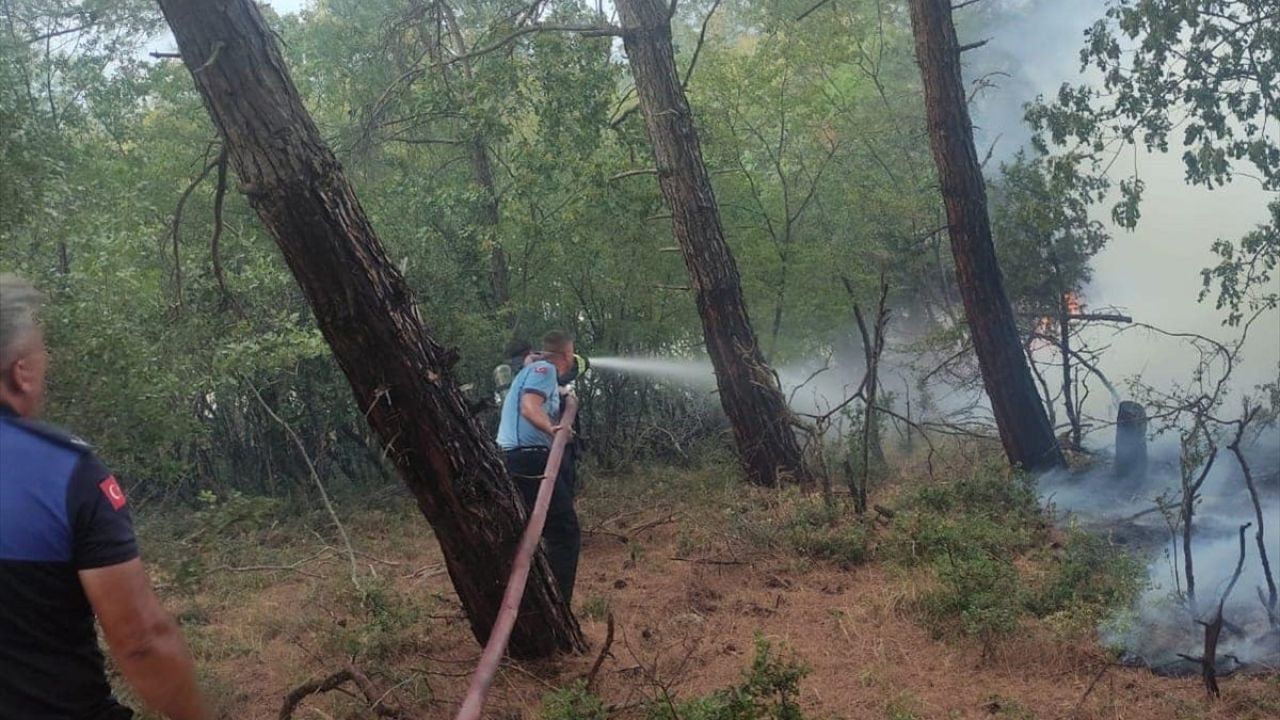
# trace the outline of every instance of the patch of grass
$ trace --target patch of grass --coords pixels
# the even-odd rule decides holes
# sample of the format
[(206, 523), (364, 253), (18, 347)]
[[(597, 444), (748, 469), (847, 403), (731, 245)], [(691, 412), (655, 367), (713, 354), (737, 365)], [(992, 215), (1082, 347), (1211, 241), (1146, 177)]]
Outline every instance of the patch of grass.
[(789, 654), (776, 652), (767, 640), (757, 635), (755, 646), (756, 653), (750, 669), (744, 673), (743, 681), (738, 685), (704, 696), (678, 702), (662, 699), (652, 702), (649, 713), (649, 720), (805, 720), (805, 716), (796, 703), (800, 690), (800, 682), (809, 673), (809, 669)]
[(602, 699), (587, 689), (585, 680), (579, 680), (572, 685), (555, 691), (544, 696), (538, 716), (539, 720), (607, 720), (608, 714)]
[(584, 618), (596, 621), (604, 620), (608, 616), (611, 605), (607, 597), (600, 595), (594, 595), (585, 599), (581, 605), (578, 613)]
[(735, 534), (755, 546), (773, 550), (785, 550), (804, 558), (834, 563), (846, 567), (862, 564), (870, 558), (869, 534), (865, 524), (844, 506), (829, 507), (818, 497), (785, 494), (775, 506), (736, 516), (732, 528)]
[(1049, 546), (1048, 526), (1029, 482), (1020, 476), (982, 470), (947, 484), (919, 487), (903, 496), (893, 524), (877, 548), (877, 554), (904, 567), (931, 567), (938, 584), (912, 605), (920, 621), (938, 637), (972, 637), (982, 642), (985, 655), (995, 642), (1016, 632), (1029, 617), (1042, 618), (1061, 637), (1075, 637), (1092, 630), (1106, 617), (1129, 604), (1141, 589), (1145, 572), (1138, 562), (1103, 538), (1071, 527), (1060, 544)]
[(1262, 720), (1269, 718), (1280, 717), (1280, 676), (1273, 675), (1262, 680), (1258, 686), (1236, 686), (1230, 690), (1225, 698), (1231, 716), (1240, 720)]
[(1007, 718), (1011, 720), (1037, 720), (1035, 713), (1024, 706), (1016, 700), (999, 696), (994, 694), (981, 706), (991, 715), (998, 718)]
[(885, 720), (922, 720), (923, 716), (921, 713), (919, 700), (913, 695), (909, 693), (905, 693), (889, 702), (885, 709)]
[(422, 622), (427, 609), (419, 598), (409, 597), (397, 590), (388, 580), (368, 580), (359, 592), (352, 588), (344, 589), (341, 600), (350, 615), (325, 636), (327, 644), (336, 655), (375, 661), (384, 661), (418, 644), (426, 627)]

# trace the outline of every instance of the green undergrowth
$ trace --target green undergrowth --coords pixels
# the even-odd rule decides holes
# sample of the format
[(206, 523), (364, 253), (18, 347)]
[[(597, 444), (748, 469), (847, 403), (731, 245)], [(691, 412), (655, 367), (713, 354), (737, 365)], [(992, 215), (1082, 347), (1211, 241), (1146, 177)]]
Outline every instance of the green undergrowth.
[(1140, 590), (1144, 574), (1138, 562), (1104, 538), (1073, 527), (1056, 533), (1042, 513), (1028, 478), (992, 468), (979, 468), (950, 482), (910, 488), (900, 497), (895, 518), (877, 546), (877, 555), (890, 563), (923, 571), (934, 582), (910, 607), (917, 619), (937, 637), (971, 637), (981, 642), (985, 653), (996, 642), (1019, 631), (1033, 617), (1066, 637), (1090, 633), (1105, 616), (1128, 605)]
[[(645, 715), (648, 720), (806, 720), (806, 716), (797, 704), (801, 682), (808, 673), (807, 667), (789, 652), (775, 648), (769, 641), (757, 635), (753, 662), (744, 672), (739, 683), (706, 695), (679, 699), (663, 688), (655, 688), (654, 696), (648, 703)], [(609, 717), (608, 709), (602, 699), (588, 690), (583, 681), (544, 695), (539, 716), (540, 720), (604, 720)]]
[(755, 547), (788, 554), (809, 560), (830, 562), (847, 568), (865, 563), (871, 556), (870, 533), (865, 522), (856, 516), (844, 502), (838, 502), (829, 506), (819, 497), (783, 491), (776, 500), (763, 507), (748, 507), (730, 517), (729, 533)]

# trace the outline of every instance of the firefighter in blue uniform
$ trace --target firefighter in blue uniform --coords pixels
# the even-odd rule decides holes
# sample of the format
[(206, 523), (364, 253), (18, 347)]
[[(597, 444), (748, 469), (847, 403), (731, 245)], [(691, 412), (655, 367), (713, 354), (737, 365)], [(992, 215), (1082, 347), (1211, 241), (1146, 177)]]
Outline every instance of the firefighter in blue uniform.
[[(532, 509), (555, 435), (560, 428), (562, 397), (559, 376), (568, 373), (575, 361), (573, 339), (565, 333), (553, 332), (543, 337), (543, 349), (537, 359), (523, 367), (515, 377), (503, 402), (497, 440), (504, 454), (506, 468), (516, 485), (526, 509)], [(580, 528), (574, 507), (570, 475), (573, 465), (563, 463), (556, 478), (543, 532), (547, 557), (563, 598), (568, 602), (573, 594), (581, 542)]]
[(0, 274), (0, 589), (0, 718), (18, 720), (128, 720), (134, 713), (116, 701), (108, 684), (94, 626), (95, 615), (120, 672), (146, 704), (170, 720), (209, 720), (196, 682), (193, 661), (175, 621), (159, 604), (139, 557), (127, 500), (120, 484), (82, 440), (33, 419), (42, 411), (48, 356), (36, 317), (40, 296), (31, 285), (15, 276)]

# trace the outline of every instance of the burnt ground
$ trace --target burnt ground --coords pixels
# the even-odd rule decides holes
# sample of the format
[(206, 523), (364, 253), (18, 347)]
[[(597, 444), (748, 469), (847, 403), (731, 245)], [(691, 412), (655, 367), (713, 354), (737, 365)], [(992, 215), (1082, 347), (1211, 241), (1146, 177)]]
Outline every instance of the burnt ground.
[[(810, 668), (798, 702), (814, 718), (917, 718), (1208, 719), (1280, 717), (1280, 678), (1238, 676), (1222, 681), (1223, 698), (1209, 702), (1198, 678), (1170, 678), (1122, 665), (1087, 632), (1035, 620), (987, 653), (971, 641), (934, 639), (913, 617), (910, 608), (930, 582), (923, 573), (874, 562), (848, 568), (797, 558), (744, 531), (752, 509), (768, 512), (774, 496), (724, 487), (703, 477), (672, 480), (693, 488), (677, 500), (651, 491), (649, 478), (627, 478), (589, 488), (578, 503), (586, 533), (574, 607), (593, 646), (589, 654), (536, 663), (506, 663), (495, 683), (485, 717), (537, 718), (544, 695), (585, 677), (603, 644), (608, 614), (616, 618), (616, 635), (594, 684), (616, 718), (642, 718), (656, 697), (689, 698), (734, 684), (750, 664), (757, 636), (783, 648)], [(451, 717), (479, 653), (440, 565), (439, 551), (426, 525), (403, 496), (387, 495), (369, 504), (391, 508), (349, 511), (344, 521), (358, 555), (361, 591), (354, 589), (346, 556), (331, 545), (322, 514), (312, 516), (313, 531), (271, 519), (278, 510), (246, 504), (177, 523), (144, 525), (144, 546), (167, 602), (183, 620), (206, 683), (223, 718), (275, 718), (287, 691), (351, 663), (362, 670), (415, 718)], [(300, 718), (373, 718), (362, 702), (338, 691), (307, 699), (294, 716)]]

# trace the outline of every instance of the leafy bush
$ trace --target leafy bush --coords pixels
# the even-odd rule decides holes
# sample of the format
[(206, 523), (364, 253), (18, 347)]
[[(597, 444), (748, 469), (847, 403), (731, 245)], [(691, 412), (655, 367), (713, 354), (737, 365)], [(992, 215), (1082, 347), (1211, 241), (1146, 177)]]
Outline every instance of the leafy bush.
[(867, 560), (869, 555), (867, 534), (863, 525), (857, 523), (846, 525), (810, 525), (796, 524), (788, 528), (786, 536), (788, 543), (797, 554), (806, 557), (838, 563), (843, 566), (851, 566), (861, 564)]
[(980, 639), (987, 651), (993, 642), (1016, 631), (1026, 613), (1020, 579), (1011, 559), (978, 552), (948, 555), (938, 560), (936, 564), (940, 586), (922, 597), (919, 608), (926, 623), (937, 636), (960, 634)]
[(886, 558), (908, 565), (932, 562), (945, 555), (958, 552), (979, 552), (991, 555), (1007, 555), (1021, 552), (1031, 547), (1045, 529), (1039, 507), (1029, 481), (1021, 476), (1010, 478), (994, 473), (982, 473), (947, 484), (924, 486), (908, 495), (900, 505), (901, 512), (890, 533), (878, 548)]
[(609, 715), (602, 699), (587, 689), (586, 680), (579, 680), (569, 687), (561, 688), (543, 697), (539, 716), (540, 720), (606, 720)]
[(758, 635), (755, 644), (756, 654), (750, 669), (745, 673), (742, 684), (705, 696), (676, 703), (660, 700), (653, 704), (649, 714), (650, 720), (804, 720), (805, 716), (795, 703), (800, 691), (800, 682), (809, 672), (807, 668), (792, 657), (776, 653), (768, 641)]
[[(982, 640), (985, 652), (998, 639), (1012, 634), (1030, 616), (1050, 618), (1051, 624), (1071, 632), (1092, 627), (1110, 611), (1128, 603), (1140, 589), (1143, 573), (1139, 563), (1101, 537), (1072, 528), (1056, 553), (1048, 556), (1032, 551), (1047, 539), (1047, 527), (1030, 484), (1024, 478), (1007, 478), (995, 473), (982, 473), (944, 485), (922, 487), (907, 495), (889, 533), (877, 548), (883, 556), (905, 565), (933, 564), (938, 582), (937, 588), (927, 593), (916, 606), (923, 622), (937, 636), (964, 635)], [(1028, 569), (1021, 571), (1014, 563), (1014, 557), (1029, 557)]]
[(1068, 532), (1059, 555), (1051, 559), (1047, 572), (1035, 583), (1027, 598), (1028, 609), (1039, 617), (1055, 617), (1058, 624), (1072, 630), (1093, 627), (1109, 613), (1129, 605), (1142, 589), (1146, 578), (1145, 570), (1137, 559), (1113, 545), (1104, 537), (1072, 527)]

